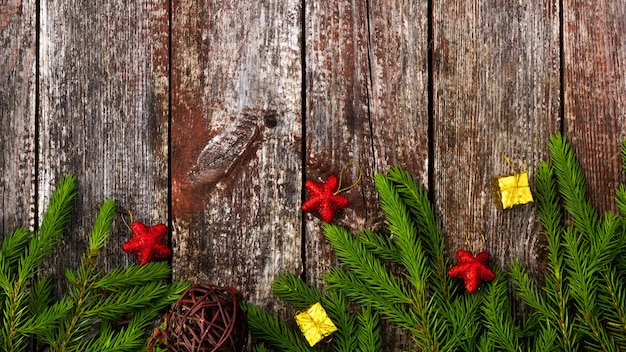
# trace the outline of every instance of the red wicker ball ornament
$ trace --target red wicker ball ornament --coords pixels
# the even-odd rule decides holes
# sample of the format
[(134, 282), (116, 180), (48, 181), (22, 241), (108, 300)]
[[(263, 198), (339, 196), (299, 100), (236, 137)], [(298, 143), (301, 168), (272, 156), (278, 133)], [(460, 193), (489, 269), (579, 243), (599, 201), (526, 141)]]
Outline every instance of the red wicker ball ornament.
[(166, 317), (166, 325), (167, 347), (171, 350), (177, 352), (194, 352), (198, 351), (217, 352), (238, 352), (243, 351), (247, 344), (248, 332), (247, 318), (238, 303), (242, 296), (235, 288), (199, 284), (191, 287), (183, 293)]

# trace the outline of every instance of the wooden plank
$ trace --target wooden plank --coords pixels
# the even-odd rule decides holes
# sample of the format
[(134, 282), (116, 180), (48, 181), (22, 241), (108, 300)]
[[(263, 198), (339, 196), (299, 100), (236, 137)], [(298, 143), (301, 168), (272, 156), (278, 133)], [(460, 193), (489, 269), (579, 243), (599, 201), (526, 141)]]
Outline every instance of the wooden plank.
[[(306, 2), (305, 26), (306, 48), (306, 178), (318, 181), (325, 180), (332, 174), (339, 174), (343, 166), (353, 163), (360, 166), (363, 173), (362, 183), (345, 193), (351, 203), (349, 208), (338, 212), (334, 222), (357, 232), (365, 227), (383, 231), (385, 226), (372, 176), (378, 172), (384, 172), (390, 165), (400, 165), (412, 172), (423, 185), (428, 185), (428, 138), (427, 1), (338, 1)], [(321, 220), (313, 214), (307, 214), (305, 235), (306, 249), (306, 278), (311, 283), (320, 287), (323, 273), (337, 263), (334, 253), (321, 231)], [(384, 334), (386, 350), (401, 351), (413, 347), (411, 339), (386, 325)], [(349, 166), (343, 178), (345, 187), (358, 178), (358, 169)]]
[(172, 195), (175, 230), (173, 237), (175, 250), (173, 262), (176, 278), (234, 286), (255, 304), (271, 306), (277, 301), (270, 291), (271, 282), (279, 273), (287, 271), (297, 274), (301, 272), (301, 112), (301, 1), (293, 1), (267, 0), (253, 3), (241, 1), (195, 3), (173, 0), (172, 21)]
[(613, 198), (618, 184), (625, 181), (618, 148), (626, 136), (626, 42), (623, 37), (626, 32), (626, 3), (619, 1), (589, 1), (565, 0), (564, 5), (563, 24), (564, 68), (564, 128), (577, 153), (586, 178), (588, 194), (598, 211), (617, 210)]
[[(493, 264), (503, 268), (514, 260), (519, 260), (536, 275), (541, 267), (542, 237), (538, 236), (540, 228), (534, 216), (534, 205), (526, 205), (501, 211), (495, 207), (490, 178), (511, 173), (511, 168), (502, 156), (508, 156), (517, 170), (528, 169), (531, 180), (538, 162), (547, 158), (546, 139), (559, 129), (560, 98), (559, 2), (555, 0), (540, 2), (529, 0), (478, 2), (466, 0), (435, 1), (433, 11), (434, 55), (433, 59), (434, 93), (434, 192), (436, 203), (447, 239), (446, 243), (450, 256), (458, 249), (467, 249), (466, 237), (476, 252), (484, 249), (490, 252)], [(486, 242), (483, 249), (480, 232), (484, 233)]]
[(0, 196), (0, 240), (19, 226), (28, 226), (33, 230), (34, 220), (35, 182), (35, 71), (36, 48), (35, 44), (35, 22), (36, 10), (34, 2), (23, 2), (16, 0), (1, 3), (0, 9), (0, 41), (2, 48), (0, 52), (0, 151), (0, 167), (3, 175), (0, 185), (2, 192)]
[[(369, 209), (375, 209), (378, 204), (367, 202), (375, 196), (372, 178), (374, 163), (368, 105), (368, 87), (370, 80), (368, 53), (367, 5), (365, 1), (349, 1), (335, 0), (322, 2), (306, 2), (305, 24), (306, 52), (306, 112), (305, 116), (306, 130), (306, 178), (318, 182), (326, 181), (330, 175), (339, 175), (342, 168), (350, 163), (355, 163), (355, 167), (348, 167), (342, 177), (344, 181), (340, 187), (346, 186), (359, 178), (358, 166), (363, 172), (361, 184), (342, 194), (350, 199), (350, 206), (336, 214), (334, 222), (357, 231), (365, 225)], [(315, 214), (306, 214), (305, 242), (306, 246), (306, 276), (308, 281), (317, 285), (321, 284), (321, 276), (327, 269), (336, 264), (332, 248), (325, 239), (321, 229), (322, 220)]]
[[(80, 187), (72, 229), (49, 267), (57, 278), (63, 278), (65, 268), (77, 266), (87, 245), (87, 238), (100, 205), (106, 198), (115, 198), (120, 209), (131, 209), (135, 219), (150, 224), (167, 222), (168, 210), (168, 167), (167, 163), (168, 115), (168, 23), (167, 1), (147, 0), (129, 2), (121, 0), (108, 0), (91, 4), (73, 1), (41, 2), (40, 69), (41, 94), (39, 186), (40, 194), (38, 210), (42, 212), (53, 187), (64, 174), (71, 173), (79, 177)], [(135, 258), (122, 252), (121, 245), (131, 236), (120, 220), (116, 227), (102, 258), (105, 268), (137, 262)]]

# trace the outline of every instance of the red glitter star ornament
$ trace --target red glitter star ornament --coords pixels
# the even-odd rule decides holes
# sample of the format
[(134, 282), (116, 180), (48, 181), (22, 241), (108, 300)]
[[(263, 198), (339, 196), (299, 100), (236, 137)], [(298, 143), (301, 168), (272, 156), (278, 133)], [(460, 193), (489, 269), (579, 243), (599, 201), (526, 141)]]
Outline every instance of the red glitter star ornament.
[(456, 252), (457, 264), (448, 271), (449, 277), (459, 278), (463, 280), (467, 291), (471, 293), (475, 292), (480, 284), (485, 281), (491, 281), (495, 279), (495, 273), (488, 267), (489, 261), (489, 253), (485, 251), (479, 253), (475, 256), (469, 252), (461, 249)]
[(166, 243), (167, 230), (167, 226), (163, 224), (159, 224), (152, 226), (147, 226), (140, 222), (136, 221), (132, 223), (131, 228), (132, 238), (123, 244), (122, 249), (127, 253), (137, 255), (138, 261), (140, 265), (144, 265), (155, 259), (166, 259), (172, 256), (172, 251)]
[(312, 212), (317, 211), (323, 221), (327, 223), (331, 223), (337, 210), (345, 208), (349, 205), (349, 200), (344, 196), (337, 194), (338, 186), (338, 177), (332, 174), (325, 183), (319, 183), (314, 181), (308, 180), (305, 183), (305, 187), (310, 197), (302, 204), (302, 210), (306, 212)]

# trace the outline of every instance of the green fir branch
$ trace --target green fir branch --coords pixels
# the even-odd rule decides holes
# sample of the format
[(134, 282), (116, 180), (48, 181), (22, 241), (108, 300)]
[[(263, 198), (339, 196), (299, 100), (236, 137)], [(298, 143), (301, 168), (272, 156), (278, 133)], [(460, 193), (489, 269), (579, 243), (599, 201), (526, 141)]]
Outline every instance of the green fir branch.
[[(325, 292), (306, 285), (301, 279), (290, 273), (285, 273), (279, 275), (272, 283), (272, 290), (275, 295), (293, 306), (300, 311), (304, 311), (314, 304), (319, 302), (337, 329), (332, 335), (331, 343), (335, 352), (350, 352), (359, 350), (359, 335), (364, 334), (350, 306), (350, 302), (342, 292), (330, 288)], [(276, 331), (268, 332), (268, 320), (275, 320), (270, 325), (282, 324), (276, 316), (261, 312), (259, 308), (247, 303), (244, 309), (253, 309), (252, 316), (248, 315), (248, 323), (253, 336), (282, 351), (292, 351), (286, 347), (295, 344), (293, 336), (302, 335), (302, 332), (295, 332), (291, 325), (285, 325)], [(365, 327), (370, 330), (367, 334), (371, 334), (378, 329), (372, 330), (372, 325)], [(373, 324), (373, 317), (368, 322)]]
[(413, 291), (416, 296), (416, 304), (425, 305), (426, 297), (426, 284), (429, 274), (425, 253), (417, 234), (416, 226), (412, 220), (409, 212), (398, 191), (389, 178), (381, 174), (375, 175), (375, 182), (380, 198), (380, 205), (385, 215), (388, 222), (388, 228), (399, 251), (401, 263), (407, 270), (407, 277), (414, 289)]
[(268, 350), (263, 343), (262, 343), (255, 345), (251, 347), (251, 351), (254, 352), (268, 352)]
[(552, 161), (559, 189), (564, 201), (564, 207), (571, 216), (574, 222), (575, 227), (580, 231), (586, 239), (592, 237), (600, 220), (598, 215), (587, 198), (586, 195), (586, 185), (584, 179), (584, 175), (571, 146), (561, 134), (556, 134), (548, 140), (548, 146), (552, 157)]
[(438, 222), (435, 215), (434, 208), (429, 199), (426, 191), (421, 187), (419, 187), (413, 178), (409, 173), (398, 167), (391, 167), (388, 171), (388, 177), (393, 183), (411, 213), (423, 241), (421, 241), (430, 261), (430, 266), (434, 274), (429, 282), (433, 287), (433, 292), (438, 292), (442, 302), (451, 302), (453, 291), (452, 279), (447, 274), (448, 262), (445, 256), (445, 248), (444, 237), (440, 230)]
[(349, 307), (349, 302), (344, 295), (336, 291), (330, 290), (321, 302), (329, 317), (337, 327), (337, 331), (332, 334), (332, 338), (334, 346), (333, 352), (352, 352), (358, 350), (358, 340), (357, 319), (355, 315), (350, 312)]
[(331, 224), (324, 224), (324, 229), (326, 237), (333, 246), (339, 259), (346, 266), (373, 291), (377, 292), (382, 297), (383, 297), (392, 304), (408, 304), (413, 302), (412, 295), (408, 291), (403, 283), (397, 279), (387, 271), (386, 267), (356, 238), (349, 233), (345, 228)]
[(32, 315), (28, 321), (24, 324), (20, 330), (23, 334), (36, 335), (49, 335), (54, 329), (58, 328), (60, 323), (72, 309), (72, 302), (67, 299), (63, 299), (49, 306), (41, 308), (39, 311)]
[(482, 290), (471, 295), (467, 294), (458, 296), (450, 305), (449, 309), (440, 311), (440, 313), (450, 325), (450, 330), (445, 341), (444, 350), (449, 350), (476, 351), (476, 342), (481, 332), (480, 308), (484, 297), (484, 293)]
[[(28, 318), (28, 304), (27, 281), (35, 276), (41, 263), (48, 257), (57, 244), (69, 221), (78, 185), (76, 178), (72, 176), (67, 176), (62, 179), (50, 198), (48, 209), (44, 215), (40, 230), (36, 236), (29, 236), (22, 230), (17, 230), (18, 239), (10, 241), (3, 257), (0, 276), (0, 284), (3, 288), (4, 304), (3, 324), (0, 335), (0, 348), (7, 352), (22, 351), (25, 347), (28, 338), (21, 330)], [(9, 264), (5, 259), (19, 255), (8, 253), (9, 249), (16, 250), (24, 249), (17, 263), (17, 272), (15, 279), (11, 277)], [(23, 246), (24, 237), (30, 237), (27, 247)]]
[(436, 219), (433, 206), (428, 198), (428, 194), (423, 188), (419, 187), (413, 178), (409, 173), (398, 167), (391, 167), (388, 171), (388, 178), (394, 185), (406, 206), (410, 211), (420, 233), (424, 235), (424, 247), (429, 255), (432, 262), (431, 266), (436, 267), (440, 264), (440, 260), (444, 255), (444, 245), (443, 236), (439, 229), (439, 225)]
[(53, 303), (52, 289), (53, 289), (52, 281), (46, 277), (38, 277), (33, 283), (31, 291), (30, 313), (34, 316), (39, 315)]
[(518, 327), (514, 325), (510, 309), (510, 304), (508, 300), (508, 296), (507, 283), (502, 272), (494, 270), (497, 278), (484, 289), (486, 290), (484, 304), (482, 308), (483, 315), (487, 332), (487, 337), (490, 341), (490, 345), (495, 347), (501, 351), (518, 352), (522, 351), (520, 343), (520, 332)]
[(76, 196), (77, 182), (73, 176), (69, 176), (62, 179), (52, 196), (38, 233), (33, 235), (21, 227), (5, 238), (0, 249), (0, 302), (2, 313), (0, 331), (0, 351), (20, 352), (28, 350), (33, 336), (46, 343), (51, 351), (138, 351), (147, 345), (146, 332), (163, 309), (179, 298), (181, 293), (188, 287), (188, 283), (176, 282), (168, 285), (163, 282), (169, 278), (170, 270), (166, 263), (151, 263), (139, 268), (114, 269), (110, 274), (103, 275), (97, 264), (100, 252), (107, 242), (115, 214), (115, 201), (109, 200), (104, 202), (99, 212), (89, 239), (89, 246), (77, 270), (66, 270), (66, 277), (70, 283), (69, 294), (57, 301), (53, 297), (51, 280), (43, 276), (37, 276), (41, 265), (59, 242), (61, 235), (71, 216), (73, 202)]
[(551, 352), (555, 351), (555, 347), (558, 340), (558, 332), (553, 328), (552, 324), (546, 322), (540, 326), (534, 346), (527, 348), (527, 352)]
[[(513, 265), (511, 275), (518, 296), (533, 309), (534, 319), (539, 322), (539, 326), (530, 328), (535, 329), (534, 350), (548, 350), (553, 342), (555, 349), (566, 351), (578, 351), (581, 344), (589, 351), (616, 351), (624, 347), (624, 333), (618, 329), (623, 323), (625, 310), (621, 271), (626, 267), (621, 251), (625, 243), (626, 188), (619, 186), (615, 197), (620, 217), (607, 213), (600, 217), (593, 208), (586, 196), (586, 187), (582, 171), (571, 146), (564, 137), (558, 134), (550, 138), (548, 145), (551, 153), (551, 164), (540, 163), (535, 177), (537, 215), (543, 226), (547, 241), (548, 257), (548, 269), (545, 276), (546, 285), (541, 292), (535, 287), (533, 282), (518, 264)], [(561, 211), (561, 204), (567, 213), (573, 224), (567, 224)], [(622, 146), (622, 159), (626, 163), (626, 141)]]
[(601, 297), (598, 304), (602, 306), (605, 313), (605, 319), (607, 328), (615, 338), (615, 342), (619, 350), (626, 350), (626, 291), (623, 284), (623, 275), (618, 274), (617, 269), (613, 267), (608, 270), (604, 271), (603, 275), (608, 294)]
[(551, 309), (559, 312), (556, 317), (548, 315), (547, 319), (552, 320), (556, 318), (557, 328), (560, 336), (559, 340), (563, 351), (576, 351), (578, 336), (574, 332), (574, 321), (570, 318), (569, 305), (569, 289), (565, 283), (564, 244), (563, 214), (559, 200), (556, 179), (553, 169), (547, 162), (540, 162), (535, 177), (535, 183), (537, 190), (535, 194), (537, 208), (536, 213), (544, 229), (543, 233), (547, 238), (548, 261), (545, 279), (546, 304), (550, 305)]
[(101, 205), (100, 210), (94, 224), (91, 235), (89, 238), (89, 251), (99, 251), (105, 246), (109, 238), (111, 228), (116, 212), (116, 205), (114, 199), (108, 199)]
[(69, 298), (73, 304), (73, 311), (68, 320), (58, 329), (51, 348), (56, 351), (65, 351), (71, 348), (71, 344), (75, 341), (79, 340), (88, 334), (92, 327), (93, 322), (98, 320), (96, 316), (86, 314), (89, 310), (91, 305), (96, 303), (96, 296), (91, 294), (92, 283), (96, 280), (99, 273), (97, 267), (100, 250), (106, 243), (114, 216), (115, 212), (115, 202), (112, 200), (107, 200), (101, 206), (92, 231), (89, 241), (89, 249), (82, 259), (81, 264), (77, 271), (69, 270), (66, 272), (66, 276), (72, 285), (70, 287), (70, 294)]
[(374, 254), (378, 258), (393, 263), (399, 264), (401, 260), (397, 246), (392, 239), (387, 236), (375, 233), (368, 229), (364, 229), (357, 234), (358, 239), (365, 245), (367, 249)]
[(262, 341), (269, 346), (280, 351), (307, 352), (314, 350), (309, 346), (301, 333), (295, 330), (293, 326), (288, 325), (282, 321), (275, 315), (266, 312), (260, 308), (249, 302), (242, 302), (241, 306), (245, 312), (249, 323), (249, 329), (251, 334), (258, 339)]
[(136, 265), (134, 264), (124, 268), (119, 267), (112, 270), (94, 282), (94, 288), (100, 289), (113, 292), (118, 292), (126, 290), (136, 286), (142, 286), (154, 281), (165, 280), (169, 279), (171, 274), (171, 270), (167, 262), (161, 261), (155, 261), (142, 265)]
[(272, 292), (278, 297), (282, 299), (286, 302), (292, 305), (297, 309), (301, 310), (309, 308), (312, 305), (322, 300), (323, 294), (320, 290), (315, 289), (308, 286), (300, 279), (291, 273), (282, 273), (271, 283)]
[(34, 234), (22, 226), (14, 231), (7, 237), (5, 237), (0, 248), (0, 272), (10, 280), (16, 275), (16, 269), (13, 273), (8, 269), (13, 268), (17, 268), (16, 264), (17, 264), (20, 258), (33, 238)]
[(399, 303), (395, 303), (389, 300), (387, 296), (375, 291), (371, 290), (371, 287), (360, 280), (354, 274), (336, 268), (332, 268), (325, 273), (323, 278), (328, 284), (328, 289), (342, 292), (347, 298), (364, 306), (369, 306), (377, 311), (383, 317), (390, 322), (417, 335), (421, 334), (419, 328), (420, 324), (419, 320), (408, 307), (408, 304)]
[(552, 318), (556, 321), (557, 314), (551, 306), (547, 305), (546, 301), (537, 288), (534, 281), (530, 278), (529, 274), (524, 270), (520, 262), (516, 261), (511, 265), (509, 274), (512, 282), (515, 287), (515, 291), (518, 296), (523, 299), (526, 304), (534, 309), (544, 316)]
[(622, 218), (626, 217), (626, 186), (622, 184), (620, 184), (616, 192), (615, 201), (618, 209)]
[(90, 302), (90, 305), (80, 312), (84, 317), (114, 321), (119, 320), (135, 311), (150, 307), (156, 301), (165, 295), (168, 289), (168, 286), (158, 281), (154, 281), (144, 285), (134, 287), (125, 291), (109, 294), (108, 297), (97, 302)]
[(368, 306), (361, 306), (361, 312), (357, 317), (357, 322), (358, 326), (357, 333), (358, 348), (354, 351), (369, 352), (375, 352), (382, 351), (382, 344), (380, 328), (380, 321), (377, 313)]

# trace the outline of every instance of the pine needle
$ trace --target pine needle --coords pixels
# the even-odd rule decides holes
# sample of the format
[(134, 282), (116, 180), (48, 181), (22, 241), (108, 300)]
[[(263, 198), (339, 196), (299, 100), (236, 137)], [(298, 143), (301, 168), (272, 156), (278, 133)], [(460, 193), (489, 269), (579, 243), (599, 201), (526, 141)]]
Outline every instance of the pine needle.
[(13, 272), (9, 272), (9, 268), (16, 268), (16, 264), (32, 239), (33, 234), (24, 227), (20, 227), (10, 234), (9, 236), (5, 237), (0, 248), (0, 271), (7, 277), (12, 277), (17, 273)]
[(414, 288), (419, 300), (424, 301), (425, 297), (426, 284), (429, 273), (424, 250), (418, 237), (416, 227), (405, 204), (390, 179), (381, 174), (375, 175), (375, 183), (380, 196), (380, 205), (386, 216), (388, 223), (388, 227), (398, 248), (402, 265), (406, 268), (408, 274), (408, 278)]
[(358, 350), (358, 340), (356, 316), (349, 311), (349, 303), (345, 296), (337, 291), (331, 290), (322, 300), (322, 305), (333, 322), (337, 326), (337, 331), (332, 334), (332, 338), (335, 352), (352, 352)]
[(370, 286), (361, 281), (350, 272), (345, 272), (336, 268), (332, 268), (324, 274), (324, 279), (329, 285), (328, 290), (336, 290), (345, 294), (347, 298), (364, 306), (370, 306), (374, 309), (387, 320), (415, 334), (421, 334), (417, 327), (420, 326), (420, 320), (408, 308), (407, 304), (397, 303), (395, 304), (388, 299), (388, 296), (372, 290)]
[[(3, 290), (4, 303), (3, 312), (3, 325), (0, 329), (0, 349), (10, 352), (23, 350), (27, 341), (27, 336), (24, 332), (24, 325), (28, 320), (28, 302), (27, 281), (35, 276), (41, 263), (48, 257), (59, 241), (60, 237), (69, 221), (78, 185), (76, 178), (72, 176), (67, 176), (62, 179), (52, 195), (39, 232), (37, 236), (30, 236), (23, 230), (18, 230), (14, 233), (19, 237), (15, 240), (9, 240), (7, 247), (3, 243), (4, 252), (0, 261), (0, 286)], [(10, 264), (18, 257), (17, 266), (17, 274), (13, 278)], [(28, 246), (24, 246), (25, 239), (29, 238)]]
[(251, 303), (242, 301), (241, 305), (245, 312), (249, 323), (249, 329), (251, 334), (265, 343), (269, 346), (280, 351), (307, 352), (314, 350), (309, 347), (301, 333), (295, 330), (294, 326), (289, 326), (283, 322), (276, 316), (268, 313)]
[(142, 286), (154, 281), (165, 280), (170, 278), (171, 270), (167, 262), (161, 261), (156, 261), (141, 265), (133, 265), (123, 268), (119, 267), (112, 270), (94, 282), (94, 287), (113, 292), (118, 292), (138, 286)]
[(382, 351), (382, 343), (380, 329), (380, 321), (377, 313), (367, 306), (362, 306), (361, 314), (357, 315), (358, 332), (357, 336), (358, 344), (358, 348), (353, 351), (370, 352), (377, 352)]
[(504, 275), (495, 269), (496, 279), (486, 287), (486, 295), (482, 309), (487, 331), (487, 337), (491, 340), (490, 344), (494, 346), (501, 351), (518, 352), (522, 351), (519, 339), (519, 328), (514, 325), (510, 310), (510, 306), (508, 302), (508, 298), (507, 283), (504, 279)]
[(290, 273), (285, 273), (278, 276), (272, 283), (272, 292), (278, 297), (300, 310), (307, 309), (312, 305), (322, 300), (323, 295), (321, 291), (312, 288), (306, 285), (301, 279)]
[(326, 237), (333, 246), (342, 263), (353, 270), (354, 274), (374, 291), (386, 299), (392, 304), (406, 304), (412, 302), (412, 298), (402, 283), (389, 273), (385, 267), (359, 240), (354, 237), (344, 228), (330, 224), (325, 224), (324, 227)]
[(592, 237), (599, 222), (599, 217), (589, 201), (586, 197), (586, 185), (584, 179), (584, 175), (571, 146), (561, 134), (556, 134), (549, 139), (548, 146), (550, 151), (559, 189), (564, 201), (564, 207), (571, 216), (577, 229), (587, 238)]

